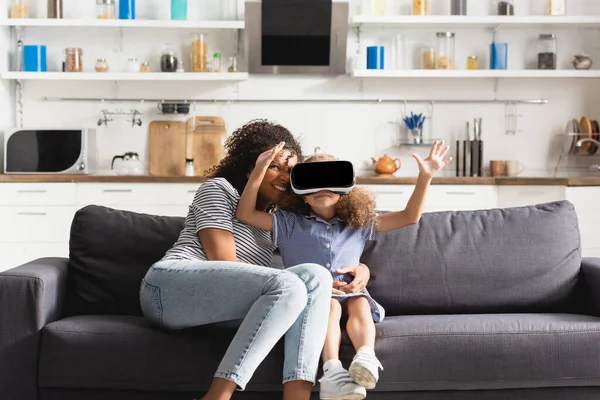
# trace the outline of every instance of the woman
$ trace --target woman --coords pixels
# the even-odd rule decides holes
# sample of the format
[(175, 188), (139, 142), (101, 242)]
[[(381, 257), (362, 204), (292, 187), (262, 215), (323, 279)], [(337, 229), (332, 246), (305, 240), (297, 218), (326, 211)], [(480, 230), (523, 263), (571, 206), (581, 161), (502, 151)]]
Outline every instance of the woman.
[[(284, 400), (309, 400), (326, 334), (332, 283), (331, 273), (317, 264), (303, 264), (283, 270), (270, 268), (274, 247), (269, 232), (251, 227), (235, 219), (237, 203), (259, 155), (283, 141), (287, 144), (274, 160), (261, 183), (256, 204), (256, 209), (267, 210), (281, 200), (289, 185), (289, 172), (301, 156), (301, 148), (287, 128), (262, 120), (250, 122), (233, 133), (226, 142), (227, 155), (214, 170), (207, 181), (200, 186), (191, 205), (179, 239), (163, 258), (152, 266), (143, 280), (140, 293), (142, 310), (148, 319), (161, 327), (176, 330), (218, 322), (243, 319), (239, 328), (216, 372), (211, 386), (202, 400), (229, 400), (237, 388), (243, 390), (258, 366), (280, 339), (285, 334), (285, 354), (283, 380)], [(334, 285), (333, 292), (362, 291), (368, 279), (368, 269), (363, 265), (346, 267), (342, 271), (357, 276), (353, 284)]]

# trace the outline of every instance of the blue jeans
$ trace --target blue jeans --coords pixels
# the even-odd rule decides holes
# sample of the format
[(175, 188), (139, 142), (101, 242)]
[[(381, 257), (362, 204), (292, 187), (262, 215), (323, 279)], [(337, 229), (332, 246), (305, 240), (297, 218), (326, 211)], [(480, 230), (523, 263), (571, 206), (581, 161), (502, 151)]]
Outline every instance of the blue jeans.
[(325, 340), (330, 306), (332, 279), (328, 270), (317, 264), (303, 264), (283, 270), (234, 262), (183, 260), (162, 260), (151, 266), (142, 283), (140, 293), (141, 306), (145, 317), (158, 326), (173, 330), (178, 330), (212, 323), (244, 319), (241, 324), (214, 376), (233, 381), (243, 390), (258, 366), (285, 334), (285, 353), (283, 382), (301, 380), (315, 383), (319, 360)]

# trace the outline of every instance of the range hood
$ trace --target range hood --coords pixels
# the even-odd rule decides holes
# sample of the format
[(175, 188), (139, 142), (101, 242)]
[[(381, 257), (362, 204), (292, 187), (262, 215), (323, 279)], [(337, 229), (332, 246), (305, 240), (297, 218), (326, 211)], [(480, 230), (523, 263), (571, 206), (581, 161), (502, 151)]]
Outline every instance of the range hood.
[(247, 0), (245, 4), (245, 49), (250, 73), (265, 74), (345, 74), (347, 46), (349, 8), (348, 1), (328, 0)]

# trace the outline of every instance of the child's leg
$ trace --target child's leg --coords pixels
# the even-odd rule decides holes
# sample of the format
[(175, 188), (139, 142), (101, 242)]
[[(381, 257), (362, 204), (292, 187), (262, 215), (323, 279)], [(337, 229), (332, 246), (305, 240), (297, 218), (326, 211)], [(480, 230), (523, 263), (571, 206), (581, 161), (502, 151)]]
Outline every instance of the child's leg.
[(375, 336), (375, 327), (370, 308), (369, 302), (366, 297), (355, 297), (348, 300), (347, 305), (348, 316), (347, 331), (350, 338), (357, 352), (349, 369), (349, 373), (356, 382), (368, 389), (374, 389), (380, 375), (378, 369), (382, 367), (374, 352)]
[(330, 310), (327, 333), (322, 354), (322, 359), (324, 363), (330, 360), (339, 360), (339, 349), (342, 335), (341, 330), (340, 322), (342, 314), (342, 307), (340, 303), (337, 299), (331, 298)]
[(342, 307), (340, 302), (336, 299), (331, 299), (330, 313), (327, 333), (322, 355), (324, 376), (320, 379), (320, 399), (325, 400), (363, 400), (366, 396), (365, 388), (356, 383), (347, 370), (343, 368), (341, 361), (339, 359), (339, 351), (341, 340), (341, 329), (340, 322), (342, 314)]
[(374, 349), (375, 341), (375, 326), (373, 320), (369, 303), (366, 297), (361, 297), (349, 298), (347, 302), (348, 320), (346, 328), (350, 339), (357, 351), (362, 347), (368, 347)]

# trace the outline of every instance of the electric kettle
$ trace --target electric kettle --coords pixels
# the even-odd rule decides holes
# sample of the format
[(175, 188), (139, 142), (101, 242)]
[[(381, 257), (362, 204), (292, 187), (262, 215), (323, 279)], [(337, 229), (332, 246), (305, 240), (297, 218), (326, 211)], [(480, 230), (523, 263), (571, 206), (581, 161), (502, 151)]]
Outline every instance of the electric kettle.
[[(111, 165), (111, 170), (115, 170), (119, 175), (141, 175), (145, 174), (145, 167), (139, 158), (138, 153), (132, 152), (128, 152), (122, 155), (117, 155), (113, 157)], [(117, 165), (115, 169), (115, 161), (117, 161)]]

